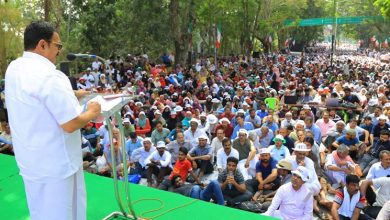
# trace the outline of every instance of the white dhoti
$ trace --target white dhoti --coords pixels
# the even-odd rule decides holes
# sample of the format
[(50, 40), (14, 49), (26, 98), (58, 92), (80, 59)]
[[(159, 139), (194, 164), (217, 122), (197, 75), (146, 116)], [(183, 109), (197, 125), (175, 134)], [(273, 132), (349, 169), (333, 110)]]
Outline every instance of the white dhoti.
[(83, 170), (81, 167), (76, 173), (65, 179), (50, 183), (38, 183), (24, 179), (25, 188), (30, 215), (32, 220), (46, 220), (50, 219), (63, 220), (86, 220), (86, 194)]
[(247, 168), (245, 168), (246, 159), (240, 160), (237, 166), (237, 167), (241, 172), (245, 180), (251, 179), (256, 176), (256, 164), (258, 161), (258, 155), (256, 155), (249, 163), (249, 167)]

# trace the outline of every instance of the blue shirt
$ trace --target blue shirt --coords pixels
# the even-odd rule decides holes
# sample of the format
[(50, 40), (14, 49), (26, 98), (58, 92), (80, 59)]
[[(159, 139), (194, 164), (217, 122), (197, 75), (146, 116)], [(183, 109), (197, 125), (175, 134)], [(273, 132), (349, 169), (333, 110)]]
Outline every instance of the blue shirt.
[(274, 122), (271, 124), (270, 124), (267, 122), (262, 125), (265, 126), (269, 128), (274, 134), (278, 129), (278, 125)]
[(127, 140), (125, 145), (126, 151), (128, 156), (131, 157), (133, 151), (136, 149), (143, 147), (143, 143), (142, 142), (143, 140), (139, 137), (138, 136), (136, 142), (133, 142), (131, 139)]
[(201, 148), (198, 146), (194, 147), (187, 153), (190, 155), (201, 156), (208, 155), (212, 156), (212, 148), (209, 146), (203, 147), (205, 148)]
[(389, 166), (386, 170), (381, 164), (381, 162), (376, 162), (378, 163), (374, 163), (369, 170), (368, 175), (367, 173), (366, 179), (375, 179), (381, 177), (387, 177), (385, 176), (390, 175), (390, 168)]
[(355, 138), (351, 140), (347, 140), (345, 135), (343, 135), (336, 139), (337, 143), (342, 144), (349, 146), (354, 145), (359, 143), (359, 141), (357, 137), (355, 137)]
[(321, 131), (319, 127), (315, 124), (311, 124), (313, 125), (309, 128), (308, 129), (305, 125), (305, 128), (311, 131), (314, 135), (314, 139), (318, 144), (321, 143)]
[(286, 146), (282, 145), (280, 149), (277, 149), (275, 145), (273, 145), (268, 148), (270, 149), (272, 158), (276, 160), (274, 161), (280, 161), (280, 160), (285, 158), (289, 156), (290, 156), (290, 154), (288, 148)]
[(261, 112), (263, 111), (259, 110), (257, 112), (256, 110), (256, 115), (257, 115), (262, 119), (267, 116), (268, 116), (268, 112), (267, 111)]
[(235, 127), (232, 134), (231, 139), (236, 139), (238, 135), (237, 133), (239, 130), (240, 129), (244, 129), (248, 131), (253, 130), (254, 128), (253, 124), (249, 122), (244, 122), (244, 124), (242, 128), (240, 125), (235, 126)]
[(267, 178), (272, 172), (273, 169), (277, 169), (276, 168), (277, 161), (275, 160), (271, 157), (269, 163), (267, 167), (264, 167), (260, 159), (256, 164), (256, 173), (257, 173), (261, 172), (263, 180)]

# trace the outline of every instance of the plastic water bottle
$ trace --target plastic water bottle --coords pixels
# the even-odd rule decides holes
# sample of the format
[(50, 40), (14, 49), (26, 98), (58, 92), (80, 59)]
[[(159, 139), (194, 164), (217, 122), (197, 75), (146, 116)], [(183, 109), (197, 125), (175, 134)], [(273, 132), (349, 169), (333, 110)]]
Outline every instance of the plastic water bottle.
[[(228, 183), (228, 187), (230, 191), (232, 188), (232, 184), (230, 183)], [(230, 170), (228, 176), (234, 176), (233, 172), (231, 171)]]

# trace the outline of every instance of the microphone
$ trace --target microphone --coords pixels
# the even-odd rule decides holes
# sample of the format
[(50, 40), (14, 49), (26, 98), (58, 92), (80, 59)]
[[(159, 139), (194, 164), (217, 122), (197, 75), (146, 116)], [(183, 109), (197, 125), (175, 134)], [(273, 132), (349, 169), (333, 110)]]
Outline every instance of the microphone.
[[(234, 176), (233, 171), (229, 171), (228, 176)], [(228, 183), (228, 187), (230, 191), (232, 188), (232, 184), (230, 183)]]

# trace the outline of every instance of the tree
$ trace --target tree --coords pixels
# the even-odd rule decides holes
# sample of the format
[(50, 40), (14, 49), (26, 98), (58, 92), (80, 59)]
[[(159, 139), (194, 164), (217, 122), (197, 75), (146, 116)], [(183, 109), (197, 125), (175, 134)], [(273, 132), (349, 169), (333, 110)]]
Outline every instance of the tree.
[(376, 0), (374, 4), (378, 7), (380, 7), (380, 9), (383, 15), (389, 18), (390, 16), (390, 0)]
[(188, 54), (192, 37), (192, 30), (195, 25), (195, 4), (194, 0), (181, 1), (177, 0), (171, 0), (169, 7), (170, 17), (171, 32), (173, 36), (173, 40), (175, 49), (175, 64), (179, 64), (184, 67), (187, 63)]
[(22, 11), (18, 7), (18, 5), (14, 2), (9, 2), (5, 1), (4, 3), (0, 2), (0, 14), (3, 16), (0, 16), (0, 77), (3, 79), (8, 63), (17, 57), (22, 53), (23, 49), (23, 43), (22, 38), (25, 25), (26, 21), (22, 16)]

